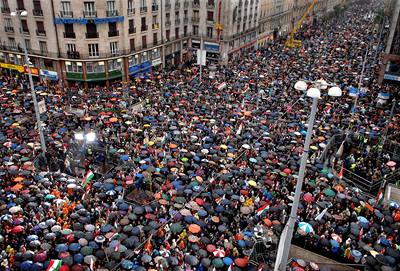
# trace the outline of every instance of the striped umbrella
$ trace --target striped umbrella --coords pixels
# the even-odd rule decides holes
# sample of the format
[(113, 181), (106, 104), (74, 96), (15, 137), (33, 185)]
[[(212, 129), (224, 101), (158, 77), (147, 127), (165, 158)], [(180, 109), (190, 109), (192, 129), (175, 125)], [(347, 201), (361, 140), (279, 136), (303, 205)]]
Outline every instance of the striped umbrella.
[(314, 231), (312, 227), (309, 223), (304, 222), (300, 222), (298, 226), (299, 229), (305, 233), (308, 234)]

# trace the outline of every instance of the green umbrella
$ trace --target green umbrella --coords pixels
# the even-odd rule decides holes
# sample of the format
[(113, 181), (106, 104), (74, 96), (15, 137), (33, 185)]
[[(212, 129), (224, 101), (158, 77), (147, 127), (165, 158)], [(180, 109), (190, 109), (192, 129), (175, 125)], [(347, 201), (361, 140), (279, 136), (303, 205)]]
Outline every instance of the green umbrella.
[(219, 268), (223, 267), (224, 265), (223, 260), (219, 258), (215, 258), (217, 259), (213, 259), (212, 264), (214, 267)]
[(111, 148), (109, 152), (112, 154), (117, 152), (117, 150), (113, 148), (112, 149)]
[(328, 188), (324, 190), (324, 194), (329, 197), (334, 197), (335, 196), (335, 192), (331, 189)]
[(188, 160), (188, 158), (186, 157), (184, 157), (182, 158), (181, 159), (182, 162), (187, 162)]
[(170, 230), (174, 233), (179, 233), (183, 230), (183, 226), (179, 223), (173, 223), (170, 228)]
[(168, 194), (164, 193), (162, 193), (162, 198), (168, 201), (170, 200), (170, 196)]
[(322, 169), (321, 172), (323, 174), (327, 174), (328, 172), (328, 170), (326, 169)]

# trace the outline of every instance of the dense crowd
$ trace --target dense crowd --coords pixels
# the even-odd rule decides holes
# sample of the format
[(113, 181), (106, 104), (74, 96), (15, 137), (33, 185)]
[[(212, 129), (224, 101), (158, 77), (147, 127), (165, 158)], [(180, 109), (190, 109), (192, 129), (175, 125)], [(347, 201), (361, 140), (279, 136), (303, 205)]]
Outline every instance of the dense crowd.
[[(3, 269), (13, 270), (45, 270), (50, 265), (66, 270), (213, 270), (258, 270), (258, 265), (251, 259), (254, 243), (265, 237), (267, 245), (276, 244), (289, 213), (303, 145), (311, 101), (304, 93), (293, 88), (295, 81), (324, 79), (342, 88), (343, 96), (334, 101), (322, 92), (300, 207), (294, 242), (312, 250), (326, 253), (343, 262), (396, 269), (400, 264), (399, 239), (400, 208), (397, 203), (385, 204), (367, 198), (358, 190), (347, 186), (327, 169), (318, 158), (333, 135), (351, 130), (370, 135), (371, 140), (382, 135), (389, 115), (387, 111), (374, 108), (377, 92), (373, 49), (368, 54), (368, 64), (362, 86), (368, 89), (367, 95), (359, 99), (356, 110), (352, 110), (354, 99), (347, 94), (348, 87), (357, 86), (366, 48), (377, 44), (378, 34), (373, 29), (373, 11), (378, 7), (355, 4), (339, 17), (307, 28), (302, 32), (303, 48), (288, 50), (275, 41), (253, 52), (245, 53), (225, 66), (218, 66), (215, 77), (198, 80), (196, 68), (156, 72), (130, 83), (87, 90), (44, 85), (37, 89), (38, 95), (46, 101), (47, 111), (44, 121), (49, 157), (67, 158), (69, 146), (80, 144), (87, 159), (80, 174), (68, 163), (55, 165), (55, 170), (35, 170), (33, 165), (40, 148), (30, 95), (22, 80), (3, 76), (0, 116), (1, 130), (0, 206), (1, 212), (0, 244)], [(116, 154), (120, 161), (118, 167), (102, 177), (91, 179), (91, 172), (98, 173), (96, 152), (87, 152), (100, 141), (108, 154), (99, 159), (107, 164), (107, 155)], [(81, 131), (96, 133), (95, 143), (77, 143), (74, 134)], [(131, 191), (137, 195), (144, 195), (144, 205), (124, 200)], [(143, 110), (132, 109), (138, 101), (143, 101)], [(398, 122), (389, 131), (390, 135), (399, 132)], [(80, 109), (84, 116), (78, 116), (72, 109)], [(306, 264), (299, 260), (296, 269)], [(319, 270), (314, 263), (307, 268)], [(226, 83), (226, 87), (218, 88), (221, 83)], [(394, 91), (387, 85), (387, 92)]]

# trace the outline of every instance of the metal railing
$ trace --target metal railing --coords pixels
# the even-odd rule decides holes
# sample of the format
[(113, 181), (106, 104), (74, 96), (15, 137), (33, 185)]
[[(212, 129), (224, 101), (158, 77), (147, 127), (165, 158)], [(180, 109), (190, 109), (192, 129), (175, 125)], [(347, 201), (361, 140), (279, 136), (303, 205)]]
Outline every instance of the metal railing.
[(118, 30), (116, 31), (109, 31), (108, 34), (109, 37), (114, 37), (119, 36), (119, 31)]
[(8, 7), (1, 7), (1, 12), (3, 13), (10, 14), (10, 8)]
[(62, 11), (64, 10), (60, 11), (60, 17), (70, 18), (73, 17), (73, 11)]
[(75, 39), (76, 37), (76, 36), (75, 32), (64, 32), (64, 38), (70, 38)]
[(88, 39), (92, 39), (99, 38), (99, 33), (98, 32), (92, 33), (88, 32), (90, 33), (86, 33), (86, 38)]
[(134, 28), (129, 28), (128, 30), (129, 34), (137, 33), (136, 32), (136, 27), (132, 27)]
[(131, 15), (135, 13), (135, 8), (128, 8), (127, 11), (128, 15)]
[(106, 16), (109, 17), (114, 17), (118, 16), (118, 10), (107, 10), (106, 12)]
[(97, 11), (89, 11), (85, 10), (84, 12), (83, 10), (83, 17), (88, 18), (92, 18), (97, 17)]
[(46, 31), (44, 30), (36, 30), (36, 35), (39, 36), (46, 36)]
[(140, 13), (146, 13), (148, 10), (147, 6), (144, 6), (140, 7)]
[(33, 10), (33, 15), (36, 16), (43, 16), (43, 10)]

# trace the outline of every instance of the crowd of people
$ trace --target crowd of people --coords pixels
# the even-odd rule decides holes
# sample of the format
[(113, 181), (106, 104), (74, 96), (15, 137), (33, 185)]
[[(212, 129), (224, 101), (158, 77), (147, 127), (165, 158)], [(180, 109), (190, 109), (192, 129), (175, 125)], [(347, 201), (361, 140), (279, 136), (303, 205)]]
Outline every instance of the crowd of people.
[[(48, 150), (53, 156), (65, 158), (71, 144), (76, 144), (75, 132), (95, 132), (97, 141), (103, 144), (107, 154), (116, 154), (120, 160), (120, 166), (100, 178), (93, 177), (96, 173), (94, 154), (86, 153), (90, 162), (83, 166), (85, 175), (79, 175), (67, 163), (58, 166), (57, 171), (34, 168), (34, 158), (41, 152), (31, 98), (21, 79), (2, 76), (0, 127), (1, 156), (0, 177), (0, 227), (1, 266), (5, 270), (45, 270), (50, 266), (58, 270), (247, 270), (271, 269), (252, 258), (254, 244), (261, 240), (272, 250), (276, 245), (289, 213), (303, 146), (311, 101), (304, 93), (293, 88), (296, 81), (324, 79), (341, 87), (344, 95), (335, 101), (322, 92), (298, 216), (294, 243), (334, 258), (341, 262), (361, 264), (377, 269), (396, 270), (400, 263), (399, 241), (400, 210), (398, 203), (382, 204), (379, 199), (369, 199), (358, 190), (348, 186), (326, 168), (318, 158), (333, 135), (351, 130), (364, 133), (372, 138), (382, 136), (389, 114), (384, 110), (375, 110), (375, 100), (379, 87), (376, 81), (373, 49), (368, 53), (368, 64), (362, 86), (369, 90), (353, 109), (354, 98), (347, 95), (347, 88), (358, 85), (365, 49), (378, 43), (378, 34), (373, 29), (373, 11), (378, 8), (377, 2), (369, 5), (355, 3), (339, 17), (306, 28), (301, 34), (304, 46), (300, 49), (286, 49), (281, 43), (271, 42), (264, 48), (245, 53), (225, 66), (218, 66), (215, 77), (204, 76), (200, 83), (196, 68), (151, 73), (148, 78), (137, 79), (130, 83), (84, 90), (47, 85), (38, 88), (37, 93), (46, 102), (47, 110), (43, 120)], [(318, 270), (318, 265), (294, 259), (293, 270)], [(125, 200), (130, 192), (143, 195), (146, 200), (141, 204)], [(399, 132), (398, 122), (394, 122), (389, 134)], [(85, 153), (92, 144), (80, 142)], [(85, 115), (79, 116), (70, 109), (80, 109)], [(143, 110), (133, 106), (143, 101)], [(386, 86), (387, 92), (394, 92), (390, 86)]]

